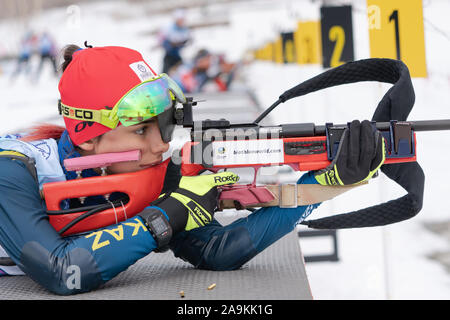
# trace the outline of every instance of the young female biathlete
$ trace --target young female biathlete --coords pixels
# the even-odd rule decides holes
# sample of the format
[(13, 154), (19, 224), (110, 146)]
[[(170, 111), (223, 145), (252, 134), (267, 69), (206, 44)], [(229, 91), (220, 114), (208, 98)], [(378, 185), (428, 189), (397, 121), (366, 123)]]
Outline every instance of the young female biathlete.
[[(170, 165), (166, 174), (165, 194), (137, 215), (117, 224), (102, 229), (102, 245), (97, 244), (92, 233), (63, 237), (49, 223), (45, 201), (41, 199), (40, 190), (44, 183), (75, 179), (75, 173), (66, 171), (63, 165), (64, 159), (103, 153), (140, 150), (142, 158), (138, 161), (119, 163), (107, 167), (110, 174), (138, 171), (159, 164), (169, 147), (173, 125), (169, 119), (175, 104), (186, 101), (183, 93), (167, 75), (157, 75), (137, 51), (122, 47), (96, 47), (83, 49), (72, 45), (65, 48), (62, 76), (59, 85), (62, 112), (66, 128), (44, 127), (36, 133), (27, 136), (11, 135), (0, 138), (0, 273), (7, 274), (25, 274), (52, 292), (63, 295), (85, 292), (95, 289), (153, 251), (162, 251), (169, 247), (176, 257), (182, 258), (198, 268), (214, 270), (230, 270), (237, 269), (267, 247), (288, 233), (318, 205), (284, 209), (278, 207), (260, 208), (244, 219), (240, 219), (227, 226), (222, 226), (213, 218), (218, 196), (217, 186), (235, 181), (237, 176), (230, 172), (181, 178), (178, 166)], [(351, 184), (370, 178), (385, 160), (382, 136), (373, 131), (368, 121), (354, 121), (345, 133), (337, 159), (325, 170), (305, 173), (297, 183)], [(77, 119), (73, 114), (88, 111), (99, 116), (91, 121)], [(156, 219), (170, 231), (162, 236), (152, 222)], [(75, 267), (81, 277), (75, 284), (70, 279)], [(99, 175), (94, 169), (83, 170), (83, 177)], [(123, 232), (119, 241), (115, 233), (119, 226)], [(95, 203), (98, 199), (88, 199), (85, 205)], [(15, 267), (2, 262), (12, 260)], [(72, 200), (67, 206), (77, 206)], [(230, 179), (213, 179), (217, 176)], [(144, 108), (151, 104), (150, 110)]]

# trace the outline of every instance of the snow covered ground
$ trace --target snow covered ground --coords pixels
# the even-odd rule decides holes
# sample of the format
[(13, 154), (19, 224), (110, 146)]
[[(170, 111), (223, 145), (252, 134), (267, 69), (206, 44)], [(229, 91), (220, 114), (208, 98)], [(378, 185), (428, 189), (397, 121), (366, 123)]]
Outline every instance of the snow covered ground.
[[(450, 299), (450, 271), (444, 264), (430, 258), (438, 252), (450, 252), (450, 238), (430, 231), (425, 225), (432, 223), (443, 225), (450, 220), (450, 210), (446, 200), (450, 175), (446, 167), (450, 154), (450, 132), (418, 133), (418, 160), (426, 173), (426, 184), (424, 208), (414, 219), (386, 227), (338, 231), (339, 249), (339, 262), (308, 263), (306, 267), (314, 299)], [(16, 53), (19, 38), (28, 28), (38, 32), (47, 30), (54, 36), (60, 46), (71, 43), (82, 45), (85, 40), (94, 46), (111, 45), (127, 46), (139, 50), (147, 61), (158, 71), (162, 66), (162, 51), (157, 45), (156, 31), (171, 19), (169, 8), (175, 1), (110, 1), (83, 3), (43, 11), (30, 18), (28, 26), (17, 20), (0, 20), (1, 53)], [(190, 7), (187, 11), (187, 19), (190, 24), (218, 21), (223, 23), (204, 28), (193, 29), (194, 42), (182, 52), (188, 59), (200, 48), (206, 47), (214, 52), (224, 52), (230, 60), (242, 58), (247, 50), (271, 40), (280, 30), (294, 30), (297, 20), (319, 19), (319, 3), (306, 0), (290, 1), (249, 0), (236, 2), (210, 1), (209, 5)], [(416, 95), (416, 103), (409, 120), (450, 119), (450, 65), (447, 60), (450, 53), (450, 23), (445, 13), (450, 12), (450, 2), (443, 0), (424, 1), (426, 52), (429, 77), (425, 79), (413, 79)], [(322, 124), (327, 122), (344, 123), (353, 119), (370, 119), (377, 103), (390, 85), (373, 83), (361, 83), (329, 89), (290, 101), (278, 107), (270, 120), (274, 123), (311, 122)], [(0, 61), (0, 86), (2, 101), (0, 105), (0, 134), (23, 128), (40, 121), (61, 122), (57, 116), (58, 80), (52, 75), (49, 65), (37, 82), (22, 74), (12, 82), (10, 76), (16, 62)], [(263, 105), (268, 107), (285, 90), (323, 71), (320, 66), (279, 65), (266, 62), (253, 62), (244, 69), (242, 74)], [(322, 205), (311, 217), (316, 218), (336, 213), (346, 212), (399, 197), (404, 194), (402, 189), (382, 175), (369, 184)], [(339, 1), (339, 3), (353, 3), (354, 38), (356, 59), (369, 58), (369, 47), (364, 0)], [(331, 245), (318, 239), (301, 240), (301, 246), (305, 255), (328, 252)], [(177, 1), (184, 4), (189, 1)]]

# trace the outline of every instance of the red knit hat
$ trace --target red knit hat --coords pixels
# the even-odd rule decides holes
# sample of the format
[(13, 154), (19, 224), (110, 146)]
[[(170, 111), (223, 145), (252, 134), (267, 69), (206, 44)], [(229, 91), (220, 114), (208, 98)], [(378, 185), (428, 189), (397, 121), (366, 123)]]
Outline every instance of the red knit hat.
[[(157, 75), (145, 61), (140, 53), (127, 47), (97, 47), (82, 49), (75, 52), (70, 63), (63, 73), (59, 83), (59, 90), (62, 103), (71, 107), (96, 110), (103, 109), (110, 109), (134, 86)], [(107, 132), (111, 129), (98, 123), (72, 119), (64, 117), (65, 124), (72, 142), (76, 145)]]

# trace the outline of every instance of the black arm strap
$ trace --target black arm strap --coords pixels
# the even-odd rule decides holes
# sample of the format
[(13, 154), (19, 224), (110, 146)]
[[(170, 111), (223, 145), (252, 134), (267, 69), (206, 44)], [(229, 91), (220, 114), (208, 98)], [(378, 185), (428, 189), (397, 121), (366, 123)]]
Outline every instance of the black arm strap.
[[(386, 59), (366, 59), (348, 63), (325, 72), (300, 84), (292, 89), (284, 93), (280, 98), (282, 100), (338, 85), (366, 81), (374, 81), (392, 83), (392, 87), (388, 90), (379, 103), (372, 118), (372, 121), (385, 122), (392, 120), (405, 121), (414, 105), (415, 96), (408, 68), (404, 63), (398, 60)], [(315, 229), (336, 229), (369, 227), (386, 225), (408, 219), (415, 216), (421, 209), (423, 204), (424, 184), (425, 178), (423, 170), (417, 162), (383, 165), (381, 170), (386, 176), (395, 181), (407, 191), (407, 195), (381, 204), (355, 211), (314, 220), (304, 221), (301, 223)]]

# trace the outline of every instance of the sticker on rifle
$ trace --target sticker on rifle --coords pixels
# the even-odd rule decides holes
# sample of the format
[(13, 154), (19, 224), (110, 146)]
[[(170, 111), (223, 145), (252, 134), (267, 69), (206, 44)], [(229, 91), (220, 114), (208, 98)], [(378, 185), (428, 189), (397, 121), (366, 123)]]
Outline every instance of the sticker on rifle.
[(262, 139), (260, 140), (250, 140), (228, 141), (215, 141), (212, 143), (213, 153), (213, 165), (229, 165), (252, 164), (267, 164), (284, 163), (284, 158), (283, 139)]

